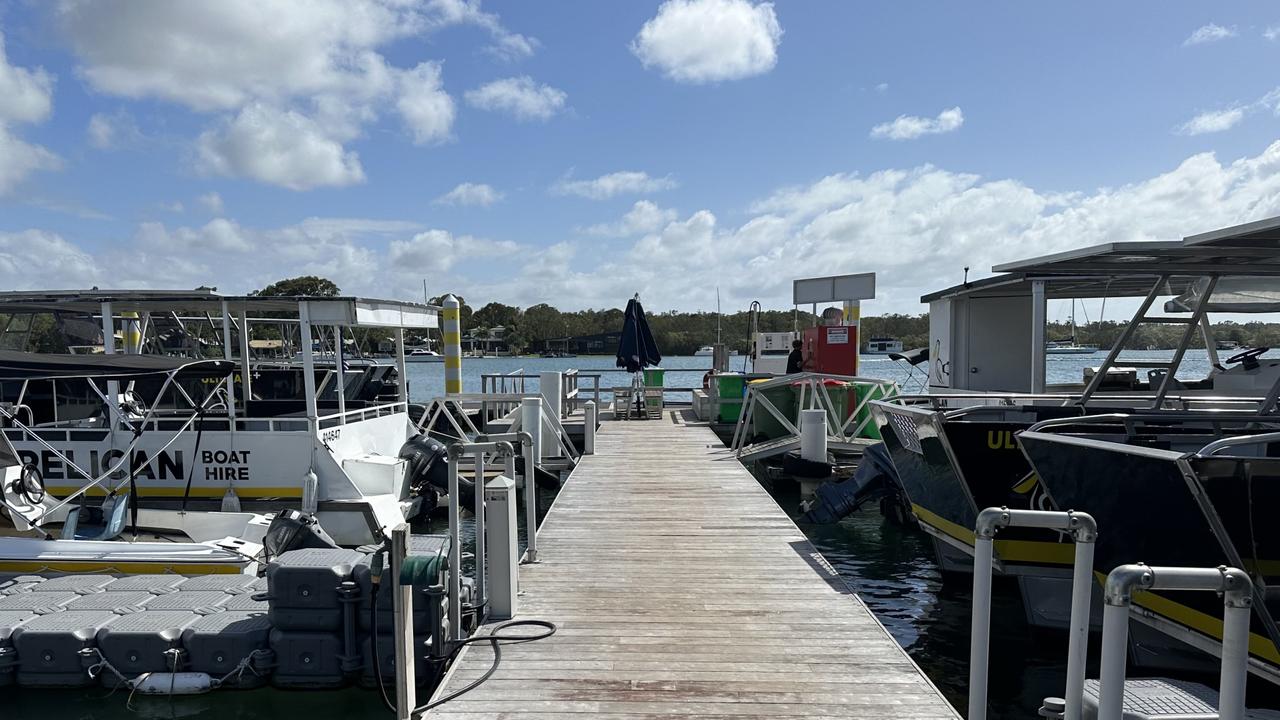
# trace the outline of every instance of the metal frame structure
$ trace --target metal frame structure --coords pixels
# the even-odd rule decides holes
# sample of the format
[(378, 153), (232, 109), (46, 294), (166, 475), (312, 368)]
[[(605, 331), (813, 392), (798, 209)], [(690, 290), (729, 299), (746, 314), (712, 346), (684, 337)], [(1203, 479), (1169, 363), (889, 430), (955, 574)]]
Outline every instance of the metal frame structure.
[[(475, 535), (474, 554), (475, 588), (471, 606), (479, 609), (485, 606), (485, 580), (486, 572), (484, 491), (485, 483), (485, 457), (490, 454), (508, 461), (508, 471), (514, 475), (514, 449), (508, 441), (493, 442), (453, 443), (448, 448), (448, 488), (449, 498), (448, 523), (450, 540), (448, 612), (451, 638), (463, 638), (461, 619), (461, 565), (460, 510), (460, 476), (459, 459), (468, 456), (474, 458), (474, 495)], [(484, 618), (477, 618), (477, 624), (481, 624)]]
[(970, 674), (968, 720), (985, 720), (987, 711), (987, 678), (989, 651), (992, 572), (995, 535), (1004, 527), (1028, 527), (1058, 530), (1071, 536), (1075, 543), (1072, 583), (1064, 720), (1081, 720), (1089, 628), (1090, 597), (1094, 551), (1097, 535), (1097, 525), (1092, 516), (1083, 512), (1024, 510), (990, 507), (979, 513), (975, 527), (975, 546), (971, 624)]
[[(859, 449), (869, 441), (864, 432), (873, 422), (869, 409), (871, 401), (893, 402), (899, 395), (897, 383), (889, 380), (808, 372), (783, 376), (747, 385), (746, 395), (730, 445), (736, 456), (744, 461), (761, 459), (799, 448), (801, 432), (797, 421), (792, 421), (764, 395), (764, 391), (783, 386), (799, 386), (800, 394), (797, 404), (797, 412), (809, 409), (826, 411), (828, 420), (828, 445), (839, 449), (850, 450)], [(867, 392), (847, 416), (842, 418), (825, 384), (829, 379), (868, 388)], [(750, 443), (750, 427), (756, 407), (762, 408), (790, 433), (784, 437), (760, 443)]]
[(1141, 590), (1184, 590), (1217, 592), (1223, 595), (1223, 637), (1221, 656), (1218, 717), (1222, 720), (1245, 720), (1245, 691), (1247, 678), (1249, 625), (1254, 587), (1247, 573), (1235, 567), (1221, 566), (1217, 568), (1155, 567), (1139, 564), (1118, 566), (1108, 574), (1105, 585), (1099, 694), (1098, 720), (1122, 720), (1128, 642), (1128, 626), (1133, 592)]

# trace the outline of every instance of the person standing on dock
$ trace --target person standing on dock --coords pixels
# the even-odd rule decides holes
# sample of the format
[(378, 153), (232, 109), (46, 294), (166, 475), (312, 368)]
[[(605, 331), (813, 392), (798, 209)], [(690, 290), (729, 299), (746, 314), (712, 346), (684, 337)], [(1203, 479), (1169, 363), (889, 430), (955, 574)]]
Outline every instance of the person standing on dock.
[(803, 343), (801, 340), (797, 339), (792, 341), (792, 349), (788, 357), (786, 374), (794, 374), (803, 372), (806, 364), (802, 351)]

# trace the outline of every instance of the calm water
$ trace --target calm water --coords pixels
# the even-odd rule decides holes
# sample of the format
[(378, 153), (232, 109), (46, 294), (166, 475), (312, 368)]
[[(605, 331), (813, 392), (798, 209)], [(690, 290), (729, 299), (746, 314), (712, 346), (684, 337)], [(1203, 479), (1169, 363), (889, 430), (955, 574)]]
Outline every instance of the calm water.
[[(965, 707), (969, 625), (969, 587), (965, 581), (944, 583), (925, 535), (887, 523), (874, 508), (869, 508), (835, 525), (802, 527), (822, 553), (864, 599), (888, 629), (957, 707)], [(126, 707), (126, 693), (99, 689), (41, 692), (6, 688), (0, 691), (0, 717), (22, 719), (122, 720), (126, 718), (209, 718), (251, 720), (295, 717), (373, 719), (388, 716), (375, 695), (363, 690), (288, 692), (266, 689), (244, 692), (229, 691), (175, 700), (134, 697), (131, 710)], [(1061, 635), (1033, 633), (1025, 624), (1016, 587), (997, 584), (994, 598), (990, 696), (993, 719), (1033, 719), (1043, 696), (1060, 694), (1064, 675), (1065, 640)], [(612, 357), (506, 358), (464, 359), (464, 390), (478, 393), (482, 374), (579, 368), (583, 370), (611, 370)], [(708, 357), (664, 358), (667, 387), (697, 386), (710, 362)], [(443, 365), (416, 363), (409, 367), (411, 395), (417, 402), (439, 394), (443, 387)], [(1050, 356), (1047, 375), (1050, 382), (1077, 382), (1085, 366), (1099, 364), (1103, 354), (1088, 356)], [(900, 365), (883, 357), (863, 357), (862, 375), (901, 381), (907, 373)], [(1180, 377), (1192, 379), (1206, 375), (1209, 367), (1205, 351), (1189, 351)], [(793, 513), (799, 501), (793, 490), (774, 490), (780, 505)], [(602, 387), (629, 383), (630, 375), (612, 369), (601, 383)], [(1168, 351), (1126, 353), (1127, 357), (1150, 359), (1170, 357)], [(552, 494), (542, 493), (541, 507), (548, 506)], [(742, 358), (733, 358), (732, 368), (741, 369)], [(529, 380), (528, 391), (535, 390), (536, 380)]]
[[(535, 375), (540, 371), (578, 369), (584, 373), (603, 371), (600, 384), (603, 388), (630, 384), (631, 375), (614, 367), (614, 358), (602, 356), (581, 356), (574, 358), (506, 358), (464, 358), (462, 367), (464, 392), (481, 392), (481, 374), (506, 374), (519, 371)], [(1050, 383), (1082, 383), (1084, 368), (1100, 365), (1106, 354), (1099, 352), (1092, 355), (1049, 355), (1046, 364), (1046, 379)], [(666, 387), (696, 387), (701, 385), (703, 374), (711, 367), (711, 357), (664, 357), (663, 363)], [(443, 363), (409, 363), (408, 370), (411, 397), (419, 402), (443, 393)], [(908, 377), (907, 366), (883, 356), (863, 356), (860, 374), (865, 377), (887, 379), (903, 383)], [(1177, 377), (1188, 380), (1200, 379), (1208, 375), (1210, 367), (1206, 350), (1187, 350)], [(1132, 351), (1124, 353), (1123, 357), (1138, 360), (1169, 359), (1172, 351)], [(730, 370), (743, 371), (745, 357), (732, 357)], [(537, 378), (527, 380), (527, 390), (532, 393), (537, 387)], [(1265, 357), (1280, 356), (1280, 350), (1274, 350)], [(920, 376), (922, 370), (916, 369), (916, 377)], [(1223, 352), (1222, 360), (1230, 353)]]

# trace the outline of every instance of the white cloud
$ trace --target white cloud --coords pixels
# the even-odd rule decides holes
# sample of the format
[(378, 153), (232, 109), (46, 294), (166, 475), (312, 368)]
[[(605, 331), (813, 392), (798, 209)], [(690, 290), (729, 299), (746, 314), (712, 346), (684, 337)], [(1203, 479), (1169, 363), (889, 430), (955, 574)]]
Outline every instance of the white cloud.
[(1179, 126), (1176, 130), (1179, 134), (1190, 135), (1196, 135), (1220, 132), (1227, 130), (1235, 126), (1244, 118), (1245, 110), (1239, 107), (1215, 111), (1209, 111), (1201, 113)]
[(545, 84), (539, 84), (527, 75), (497, 80), (465, 93), (465, 99), (469, 104), (482, 110), (508, 112), (520, 120), (548, 120), (564, 107), (568, 96), (565, 92)]
[(472, 24), (487, 30), (491, 34), (492, 44), (485, 49), (492, 55), (502, 60), (513, 61), (525, 59), (532, 56), (540, 45), (537, 39), (510, 31), (503, 26), (498, 15), (482, 11), (479, 0), (428, 0), (425, 6), (432, 25), (439, 27), (457, 24)]
[[(717, 277), (726, 308), (743, 308), (753, 299), (773, 307), (788, 307), (791, 278), (876, 269), (880, 297), (863, 305), (865, 313), (920, 312), (919, 295), (960, 281), (966, 264), (977, 279), (996, 263), (1104, 242), (1174, 238), (1280, 214), (1280, 141), (1253, 156), (1223, 162), (1210, 153), (1194, 154), (1165, 172), (1113, 188), (1067, 193), (1039, 190), (1015, 179), (987, 178), (928, 165), (863, 174), (837, 173), (800, 186), (782, 188), (750, 205), (746, 219), (729, 224), (724, 213), (705, 208), (677, 218), (659, 207), (632, 206), (638, 224), (648, 226), (621, 247), (588, 239), (538, 248), (390, 219), (312, 218), (281, 227), (249, 227), (226, 217), (195, 226), (142, 225), (132, 239), (89, 250), (42, 231), (0, 234), (0, 285), (17, 288), (110, 283), (122, 287), (192, 287), (210, 284), (225, 292), (244, 292), (285, 277), (314, 273), (332, 278), (347, 292), (378, 297), (420, 298), (422, 277), (447, 272), (447, 289), (474, 298), (526, 305), (547, 300), (567, 309), (617, 307), (634, 291), (644, 295), (651, 310), (714, 308), (715, 283), (689, 283), (690, 277)], [(144, 252), (151, 261), (143, 266), (129, 260)], [(151, 271), (159, 265), (167, 269), (161, 277)]]
[(1268, 110), (1280, 116), (1280, 87), (1277, 87), (1254, 101), (1246, 104), (1238, 104), (1222, 109), (1201, 112), (1189, 120), (1174, 128), (1174, 133), (1191, 136), (1225, 131), (1234, 127), (1249, 115)]
[(1268, 26), (1263, 32), (1263, 37), (1270, 41), (1274, 41), (1278, 38), (1280, 38), (1280, 26)]
[(110, 150), (141, 139), (141, 133), (137, 127), (131, 115), (125, 111), (121, 110), (111, 114), (103, 113), (96, 113), (91, 116), (86, 129), (87, 138), (92, 147), (102, 150)]
[[(508, 30), (494, 13), (483, 11), (478, 0), (314, 0), (302, 8), (293, 0), (223, 0), (213, 3), (174, 3), (167, 0), (58, 0), (54, 15), (77, 57), (77, 71), (94, 92), (121, 97), (155, 99), (176, 103), (200, 113), (217, 113), (217, 120), (196, 144), (201, 168), (298, 189), (357, 182), (364, 176), (357, 159), (344, 145), (361, 136), (367, 127), (385, 114), (397, 113), (415, 144), (439, 143), (449, 138), (456, 112), (454, 101), (443, 88), (440, 62), (422, 62), (411, 68), (393, 67), (382, 53), (392, 44), (460, 25), (478, 26), (489, 34), (488, 53), (513, 61), (533, 55), (538, 40)], [(210, 151), (212, 141), (251, 121), (300, 130), (303, 138), (270, 162), (283, 166), (269, 170), (260, 163), (230, 161), (226, 152)], [(300, 154), (307, 159), (302, 164), (320, 171), (314, 181), (301, 178), (296, 171)], [(564, 102), (554, 89), (542, 88), (543, 105)], [(95, 137), (106, 137), (106, 128), (99, 121)], [(264, 117), (268, 107), (275, 117)]]
[(54, 78), (41, 68), (28, 69), (10, 64), (6, 52), (4, 35), (0, 32), (0, 196), (6, 195), (31, 174), (38, 171), (59, 169), (62, 165), (62, 159), (44, 147), (24, 141), (10, 130), (10, 124), (39, 123), (48, 118), (52, 111), (52, 93)]
[(435, 272), (449, 271), (458, 260), (465, 258), (488, 258), (506, 255), (516, 252), (520, 246), (508, 241), (493, 241), (467, 235), (456, 236), (445, 230), (433, 229), (414, 235), (410, 240), (392, 240), (389, 247), (388, 261), (392, 267), (411, 274), (416, 273), (418, 277)]
[(102, 278), (97, 259), (55, 233), (34, 229), (18, 232), (0, 232), (0, 285), (12, 290), (70, 286), (91, 287)]
[(886, 93), (890, 87), (888, 83), (881, 83), (875, 86), (875, 91), (881, 94)]
[(609, 237), (625, 237), (654, 232), (675, 220), (677, 216), (676, 210), (662, 208), (649, 200), (639, 200), (618, 222), (592, 225), (584, 230), (588, 234)]
[(201, 111), (237, 109), (254, 100), (283, 101), (293, 97), (356, 89), (383, 80), (369, 54), (380, 45), (421, 31), (423, 19), (414, 4), (387, 0), (316, 0), (302, 12), (292, 0), (224, 0), (214, 3), (174, 3), (167, 0), (62, 0), (57, 7), (56, 15), (80, 59), (79, 73), (99, 92), (131, 98), (153, 97), (176, 102)]
[(669, 176), (661, 177), (651, 177), (646, 172), (636, 171), (619, 171), (588, 180), (573, 180), (567, 177), (557, 182), (551, 189), (554, 194), (563, 195), (573, 195), (595, 200), (601, 200), (624, 194), (645, 194), (678, 188), (678, 183)]
[(657, 68), (670, 80), (696, 84), (741, 79), (768, 72), (776, 65), (778, 46), (783, 32), (771, 3), (742, 0), (667, 0), (653, 17), (644, 24), (629, 47), (646, 68)]
[(198, 197), (197, 200), (210, 214), (217, 215), (222, 215), (225, 209), (223, 200), (219, 193), (211, 191)]
[(1215, 42), (1234, 37), (1238, 34), (1235, 27), (1226, 27), (1213, 23), (1209, 23), (1195, 30), (1191, 35), (1187, 37), (1183, 44), (1185, 46), (1189, 46)]
[(456, 112), (453, 99), (443, 89), (440, 63), (425, 62), (402, 74), (400, 79), (401, 87), (397, 108), (414, 139), (414, 143), (421, 145), (448, 140)]
[(870, 137), (878, 139), (905, 140), (914, 139), (924, 135), (950, 133), (960, 128), (964, 121), (963, 113), (959, 107), (954, 107), (942, 111), (936, 118), (927, 118), (915, 116), (901, 115), (893, 121), (877, 125), (871, 130)]
[(52, 92), (55, 78), (41, 68), (29, 69), (10, 65), (7, 58), (4, 35), (0, 32), (0, 98), (4, 98), (0, 105), (0, 123), (10, 122), (17, 123), (36, 123), (47, 119), (52, 111)]
[(47, 171), (60, 169), (63, 164), (59, 157), (42, 146), (28, 143), (10, 133), (4, 126), (0, 124), (0, 196), (6, 195), (31, 174), (38, 171)]
[(571, 296), (580, 307), (617, 307), (619, 286), (644, 294), (651, 309), (715, 307), (714, 286), (687, 282), (689, 277), (719, 277), (725, 307), (744, 307), (753, 299), (774, 307), (789, 307), (790, 280), (794, 277), (877, 270), (879, 298), (864, 304), (864, 313), (921, 312), (920, 295), (961, 281), (965, 265), (973, 268), (970, 278), (981, 277), (996, 263), (1105, 242), (1173, 238), (1280, 214), (1280, 145), (1279, 141), (1256, 156), (1224, 163), (1208, 153), (1191, 156), (1170, 171), (1116, 188), (1066, 194), (1040, 191), (1012, 179), (989, 179), (930, 166), (885, 170), (868, 175), (835, 174), (801, 187), (784, 188), (752, 205), (752, 216), (740, 225), (727, 225), (714, 213), (703, 209), (636, 240), (629, 250), (619, 253), (616, 247), (577, 247), (577, 254), (561, 249), (537, 252), (538, 280), (507, 285), (495, 282), (470, 290), (470, 294), (512, 302), (561, 302)]
[(202, 134), (198, 141), (200, 168), (207, 172), (234, 177), (242, 176), (296, 190), (305, 190), (320, 186), (342, 186), (364, 182), (365, 176), (357, 154), (344, 149), (340, 142), (327, 135), (317, 123), (297, 112), (279, 109), (255, 103), (247, 107), (234, 118)]
[(442, 195), (433, 200), (433, 204), (442, 205), (481, 206), (487, 207), (499, 201), (505, 196), (488, 184), (464, 182)]

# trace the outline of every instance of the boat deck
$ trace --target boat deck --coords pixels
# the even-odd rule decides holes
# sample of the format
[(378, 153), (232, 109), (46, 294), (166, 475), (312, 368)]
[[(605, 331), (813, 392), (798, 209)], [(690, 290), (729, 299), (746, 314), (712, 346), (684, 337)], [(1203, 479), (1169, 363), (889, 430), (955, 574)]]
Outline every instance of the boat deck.
[[(749, 472), (690, 411), (666, 412), (660, 421), (605, 422), (596, 437), (596, 455), (584, 457), (565, 484), (539, 531), (539, 563), (520, 566), (521, 618), (551, 620), (560, 628), (552, 638), (533, 643), (503, 646), (501, 666), (484, 685), (432, 712), (432, 716), (458, 719), (579, 717), (760, 717), (959, 718), (956, 712)], [(454, 664), (436, 696), (453, 692), (485, 673), (494, 658), (488, 644), (470, 645)]]

